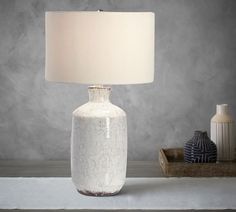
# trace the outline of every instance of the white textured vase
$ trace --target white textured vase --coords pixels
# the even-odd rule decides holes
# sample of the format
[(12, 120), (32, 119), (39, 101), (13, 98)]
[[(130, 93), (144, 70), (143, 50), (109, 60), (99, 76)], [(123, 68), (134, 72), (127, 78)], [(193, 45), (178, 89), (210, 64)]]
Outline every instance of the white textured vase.
[(227, 104), (223, 104), (221, 105), (217, 105), (216, 108), (216, 115), (213, 116), (211, 120), (211, 140), (215, 142), (217, 146), (217, 155), (218, 161), (231, 161), (235, 159), (235, 146), (236, 148), (235, 141), (235, 132), (234, 134), (235, 128), (234, 121), (232, 117), (230, 116), (229, 112), (229, 108)]
[(114, 195), (120, 191), (125, 182), (127, 161), (127, 124), (125, 112), (120, 108), (112, 104), (109, 99), (111, 88), (107, 87), (92, 86), (88, 88), (89, 94), (89, 102), (79, 107), (73, 112), (71, 146), (71, 163), (72, 179), (76, 187), (79, 192), (86, 195), (103, 196)]

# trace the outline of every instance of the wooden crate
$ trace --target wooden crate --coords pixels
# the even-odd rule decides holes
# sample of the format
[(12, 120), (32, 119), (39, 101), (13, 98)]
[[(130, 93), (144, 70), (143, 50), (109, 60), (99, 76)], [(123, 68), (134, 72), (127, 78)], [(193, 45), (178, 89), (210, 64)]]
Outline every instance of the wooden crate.
[(169, 177), (235, 177), (236, 175), (236, 162), (228, 162), (206, 163), (185, 163), (184, 160), (183, 149), (181, 148), (177, 148), (173, 149), (161, 149), (159, 153), (159, 162), (162, 169), (165, 175)]

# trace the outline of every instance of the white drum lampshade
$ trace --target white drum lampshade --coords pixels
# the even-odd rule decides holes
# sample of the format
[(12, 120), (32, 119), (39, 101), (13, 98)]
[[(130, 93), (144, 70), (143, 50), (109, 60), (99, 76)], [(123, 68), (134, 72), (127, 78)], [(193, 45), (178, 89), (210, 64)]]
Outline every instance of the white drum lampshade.
[(123, 84), (150, 83), (154, 78), (154, 58), (155, 20), (154, 13), (148, 12), (46, 12), (46, 65), (45, 76), (47, 80), (51, 81), (90, 84), (96, 85), (89, 87), (89, 102), (79, 107), (73, 112), (71, 142), (71, 167), (72, 179), (78, 191), (83, 194), (88, 195), (101, 196), (114, 195), (120, 191), (125, 182), (127, 161), (127, 126), (126, 113), (120, 108), (112, 104), (109, 100), (110, 88), (102, 85)]
[(155, 28), (154, 13), (148, 12), (46, 12), (46, 79), (50, 81), (69, 82), (74, 82), (86, 84), (124, 84), (147, 83), (152, 82), (154, 77), (154, 46)]

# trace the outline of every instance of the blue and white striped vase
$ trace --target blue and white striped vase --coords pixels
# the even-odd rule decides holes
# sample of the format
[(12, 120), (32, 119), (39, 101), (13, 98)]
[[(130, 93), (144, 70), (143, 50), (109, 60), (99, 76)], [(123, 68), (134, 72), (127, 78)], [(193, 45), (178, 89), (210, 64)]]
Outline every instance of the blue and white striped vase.
[(217, 159), (217, 149), (216, 144), (212, 141), (210, 139), (207, 134), (207, 132), (197, 131), (195, 131), (193, 138), (187, 142), (186, 143), (184, 147), (184, 158), (185, 162), (192, 163), (215, 163)]

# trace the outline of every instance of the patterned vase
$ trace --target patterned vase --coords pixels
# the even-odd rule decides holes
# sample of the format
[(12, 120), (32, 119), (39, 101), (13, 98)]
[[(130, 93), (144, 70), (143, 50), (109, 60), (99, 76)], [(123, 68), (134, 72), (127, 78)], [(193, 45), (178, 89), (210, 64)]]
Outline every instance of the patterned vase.
[(211, 141), (207, 134), (207, 132), (197, 131), (195, 131), (193, 138), (185, 144), (184, 149), (184, 158), (185, 162), (192, 163), (212, 163), (216, 162), (217, 156), (217, 148), (214, 142)]
[(113, 195), (119, 192), (124, 184), (126, 176), (127, 154), (127, 132), (126, 115), (124, 111), (118, 107), (114, 105), (109, 101), (110, 89), (109, 87), (90, 86), (89, 89), (89, 102), (76, 109), (73, 113), (71, 145), (71, 163), (72, 179), (78, 191), (83, 194), (97, 196), (106, 196)]
[(217, 105), (216, 108), (216, 113), (211, 120), (211, 140), (215, 142), (217, 146), (218, 154), (218, 160), (221, 161), (230, 161), (235, 159), (235, 146), (236, 148), (235, 140), (235, 136), (234, 131), (235, 133), (235, 127), (233, 118), (231, 117), (229, 112), (229, 108), (227, 104), (223, 104), (221, 105)]

